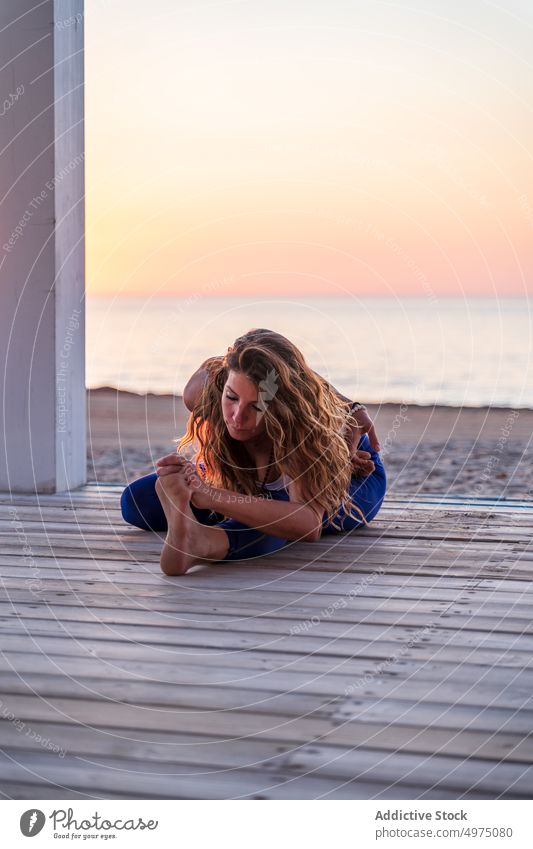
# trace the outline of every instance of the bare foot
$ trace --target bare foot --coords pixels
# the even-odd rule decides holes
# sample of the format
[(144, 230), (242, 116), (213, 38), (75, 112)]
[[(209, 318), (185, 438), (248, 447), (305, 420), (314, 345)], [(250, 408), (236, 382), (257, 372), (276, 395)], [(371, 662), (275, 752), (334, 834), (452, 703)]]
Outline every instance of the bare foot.
[(167, 520), (168, 530), (161, 554), (160, 563), (162, 571), (167, 575), (184, 575), (195, 563), (210, 562), (224, 559), (228, 549), (227, 535), (222, 529), (203, 525), (197, 521), (190, 507), (192, 491), (183, 474), (178, 472), (158, 477), (155, 488)]

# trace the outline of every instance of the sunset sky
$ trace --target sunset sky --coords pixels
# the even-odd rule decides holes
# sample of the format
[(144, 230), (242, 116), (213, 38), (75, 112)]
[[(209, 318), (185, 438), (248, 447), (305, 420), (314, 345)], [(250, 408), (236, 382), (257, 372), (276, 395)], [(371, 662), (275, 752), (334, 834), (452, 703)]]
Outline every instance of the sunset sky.
[(87, 289), (89, 294), (142, 296), (294, 294), (406, 296), (532, 295), (533, 233), (533, 66), (530, 58), (533, 35), (533, 11), (529, 0), (493, 2), (434, 0), (349, 2), (345, 0), (211, 0), (86, 0), (86, 115)]

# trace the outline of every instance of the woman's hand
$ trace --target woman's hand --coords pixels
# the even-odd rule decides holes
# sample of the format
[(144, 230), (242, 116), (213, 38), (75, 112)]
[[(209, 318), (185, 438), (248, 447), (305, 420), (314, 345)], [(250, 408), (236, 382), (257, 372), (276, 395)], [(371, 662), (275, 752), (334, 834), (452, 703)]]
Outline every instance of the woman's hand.
[(165, 497), (169, 499), (172, 504), (175, 498), (187, 494), (190, 500), (191, 495), (190, 488), (182, 471), (180, 470), (172, 474), (166, 474), (158, 477), (155, 483), (155, 489), (159, 499), (164, 501)]
[(362, 435), (366, 433), (368, 434), (371, 446), (374, 450), (378, 451), (380, 447), (373, 423), (364, 407), (353, 412), (351, 416), (355, 421), (355, 425), (351, 425), (348, 429), (346, 436), (346, 440), (349, 450), (354, 474), (365, 476), (372, 474), (375, 469), (375, 465), (369, 452), (358, 449), (358, 445)]
[(183, 470), (184, 465), (187, 461), (185, 457), (175, 452), (164, 456), (156, 460), (156, 471), (159, 476), (163, 476), (169, 474), (178, 472)]
[(350, 435), (353, 441), (351, 447), (355, 450), (360, 439), (365, 433), (368, 434), (371, 446), (376, 451), (380, 451), (380, 446), (373, 422), (369, 416), (365, 406), (360, 409), (355, 411), (351, 414), (351, 418), (355, 420), (355, 426), (350, 427)]
[(360, 450), (354, 450), (351, 455), (353, 473), (364, 476), (372, 474), (375, 469), (375, 465), (371, 458), (371, 454), (368, 452)]
[(173, 453), (160, 458), (156, 462), (156, 471), (159, 477), (163, 477), (174, 474), (182, 474), (191, 491), (191, 500), (194, 505), (199, 508), (209, 508), (211, 505), (211, 496), (212, 488), (202, 480), (196, 471), (194, 464), (181, 454)]

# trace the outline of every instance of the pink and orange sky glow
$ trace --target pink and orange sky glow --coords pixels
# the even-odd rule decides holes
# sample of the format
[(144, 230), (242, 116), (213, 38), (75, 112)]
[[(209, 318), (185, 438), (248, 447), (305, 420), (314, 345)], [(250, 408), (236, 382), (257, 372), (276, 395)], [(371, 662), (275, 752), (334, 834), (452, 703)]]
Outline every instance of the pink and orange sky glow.
[(530, 59), (533, 15), (529, 2), (438, 1), (362, 2), (303, 0), (182, 1), (94, 0), (86, 6), (86, 54), (87, 291), (92, 295), (165, 297), (200, 292), (218, 295), (271, 295), (446, 296), (525, 296), (532, 293), (533, 177), (533, 65)]

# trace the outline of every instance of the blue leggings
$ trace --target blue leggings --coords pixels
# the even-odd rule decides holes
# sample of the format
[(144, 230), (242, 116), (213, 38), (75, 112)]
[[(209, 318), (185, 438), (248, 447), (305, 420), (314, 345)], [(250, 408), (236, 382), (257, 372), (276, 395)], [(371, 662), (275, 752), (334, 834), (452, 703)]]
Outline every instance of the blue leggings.
[[(248, 559), (273, 553), (290, 544), (288, 540), (261, 532), (234, 519), (226, 519), (222, 516), (209, 510), (197, 508), (191, 504), (192, 511), (199, 522), (206, 525), (211, 525), (224, 529), (228, 537), (229, 547), (225, 560), (237, 560)], [(153, 473), (135, 480), (124, 489), (121, 496), (121, 511), (125, 521), (144, 530), (155, 531), (167, 531), (166, 518), (155, 489), (157, 474)], [(355, 505), (359, 507), (368, 522), (373, 519), (381, 507), (386, 492), (386, 476), (384, 466), (378, 453), (372, 449), (367, 434), (360, 438), (358, 449), (370, 452), (376, 468), (372, 474), (365, 477), (353, 476), (349, 491)], [(363, 526), (364, 521), (346, 515), (342, 507), (334, 517), (344, 532)], [(274, 500), (290, 501), (288, 491), (283, 489), (278, 491), (269, 491)], [(328, 521), (324, 513), (322, 530), (322, 534), (340, 533)]]

